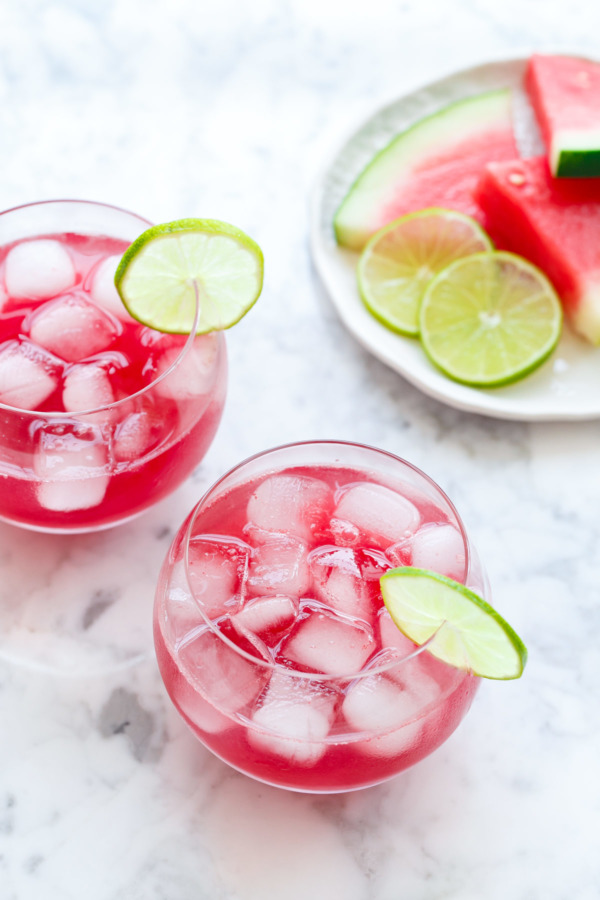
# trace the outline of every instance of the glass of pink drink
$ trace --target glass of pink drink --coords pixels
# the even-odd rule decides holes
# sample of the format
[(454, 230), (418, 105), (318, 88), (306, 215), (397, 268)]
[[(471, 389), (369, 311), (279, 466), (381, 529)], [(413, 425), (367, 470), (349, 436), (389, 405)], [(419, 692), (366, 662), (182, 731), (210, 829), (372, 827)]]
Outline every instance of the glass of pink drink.
[(402, 636), (383, 605), (378, 580), (387, 569), (407, 565), (430, 569), (467, 584), (483, 596), (489, 593), (487, 581), (454, 506), (437, 485), (416, 468), (394, 455), (365, 446), (336, 442), (314, 442), (284, 446), (250, 458), (219, 480), (200, 501), (178, 532), (162, 569), (155, 604), (154, 634), (159, 667), (169, 695), (188, 726), (212, 752), (238, 770), (264, 782), (297, 791), (338, 792), (369, 786), (391, 777), (425, 757), (447, 739), (467, 712), (480, 681), (466, 669), (453, 668)]
[(111, 206), (83, 201), (50, 201), (15, 208), (0, 215), (0, 519), (43, 531), (74, 532), (102, 529), (131, 518), (174, 490), (190, 473), (204, 455), (216, 432), (225, 400), (227, 367), (224, 337), (220, 332), (197, 337), (158, 333), (129, 317), (113, 285), (114, 271), (125, 248), (151, 224), (136, 215)]

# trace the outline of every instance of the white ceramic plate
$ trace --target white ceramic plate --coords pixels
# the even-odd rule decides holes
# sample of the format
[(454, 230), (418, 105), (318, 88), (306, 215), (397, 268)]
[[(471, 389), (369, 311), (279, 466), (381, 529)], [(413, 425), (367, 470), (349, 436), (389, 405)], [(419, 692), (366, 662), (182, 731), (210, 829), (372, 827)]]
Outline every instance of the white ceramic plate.
[(335, 241), (332, 225), (334, 213), (350, 186), (372, 156), (389, 142), (393, 136), (419, 119), (456, 100), (485, 91), (505, 87), (514, 88), (515, 136), (521, 153), (526, 156), (542, 152), (542, 144), (522, 84), (526, 59), (515, 59), (489, 63), (461, 71), (404, 96), (374, 114), (347, 140), (328, 166), (314, 191), (311, 227), (311, 245), (316, 268), (343, 323), (361, 344), (425, 393), (456, 408), (504, 419), (536, 421), (579, 420), (600, 417), (600, 351), (577, 337), (565, 326), (558, 348), (549, 360), (533, 374), (512, 385), (493, 389), (472, 388), (456, 383), (439, 373), (427, 359), (418, 341), (392, 333), (371, 316), (361, 302), (356, 286), (355, 269), (359, 254), (339, 248)]

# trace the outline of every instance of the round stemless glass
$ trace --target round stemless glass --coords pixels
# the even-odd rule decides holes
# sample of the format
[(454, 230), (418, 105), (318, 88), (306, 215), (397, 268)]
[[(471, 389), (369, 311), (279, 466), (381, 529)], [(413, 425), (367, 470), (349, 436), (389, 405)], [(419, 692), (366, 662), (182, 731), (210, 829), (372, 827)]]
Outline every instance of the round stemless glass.
[[(467, 712), (480, 681), (470, 671), (445, 665), (427, 650), (429, 646), (415, 647), (397, 630), (383, 607), (370, 625), (341, 613), (336, 620), (359, 629), (360, 640), (375, 641), (375, 653), (352, 671), (336, 671), (334, 659), (340, 648), (326, 635), (326, 669), (310, 671), (306, 664), (297, 667), (280, 647), (259, 658), (256, 649), (265, 645), (246, 629), (231, 629), (231, 617), (242, 609), (246, 585), (260, 583), (266, 574), (260, 536), (245, 524), (249, 498), (259, 496), (255, 489), (268, 477), (282, 474), (310, 487), (312, 477), (328, 483), (336, 505), (346, 489), (360, 481), (393, 489), (417, 507), (424, 523), (432, 519), (452, 527), (461, 574), (454, 577), (489, 599), (488, 582), (455, 507), (441, 489), (421, 471), (395, 455), (366, 446), (342, 442), (309, 442), (283, 446), (251, 457), (223, 476), (202, 498), (178, 531), (162, 568), (155, 601), (154, 632), (159, 669), (172, 702), (193, 733), (221, 760), (259, 781), (297, 791), (331, 793), (366, 787), (388, 779), (427, 756), (448, 738)], [(302, 537), (314, 565), (315, 542), (328, 545), (324, 553), (347, 555), (351, 528), (329, 521), (327, 537)], [(300, 613), (292, 628), (301, 627), (303, 603), (329, 622), (315, 579), (294, 602)], [(387, 568), (398, 564), (406, 545), (406, 535), (399, 535), (401, 541), (391, 550)], [(274, 587), (263, 592), (276, 597), (278, 579), (290, 576), (275, 572)], [(214, 548), (225, 551), (218, 571), (214, 565)], [(369, 574), (368, 565), (362, 574), (376, 586), (380, 572)], [(381, 546), (360, 559), (382, 559)], [(281, 532), (281, 512), (273, 513), (274, 529)], [(233, 582), (227, 553), (235, 563), (237, 580)], [(289, 518), (290, 528), (296, 515), (292, 500)], [(334, 527), (342, 546), (333, 546)], [(284, 537), (274, 536), (286, 553)], [(260, 516), (269, 516), (268, 500)], [(230, 596), (222, 604), (224, 585)], [(269, 565), (278, 564), (271, 554)]]
[[(15, 342), (0, 338), (0, 478), (3, 488), (0, 500), (0, 520), (39, 531), (71, 533), (104, 529), (130, 519), (173, 491), (191, 472), (205, 454), (217, 430), (225, 401), (227, 374), (225, 339), (221, 333), (199, 336), (171, 336), (143, 328), (143, 348), (136, 347), (141, 367), (144, 353), (160, 361), (149, 382), (132, 383), (130, 391), (107, 404), (62, 412), (18, 408), (1, 401), (2, 386), (9, 383)], [(60, 237), (69, 249), (83, 257), (87, 239), (103, 239), (119, 253), (152, 223), (136, 215), (112, 206), (86, 201), (60, 200), (31, 204), (0, 213), (0, 309), (7, 304), (4, 271), (7, 246), (37, 238)], [(93, 273), (89, 273), (63, 294), (77, 294), (78, 301), (93, 302)], [(100, 353), (83, 359), (62, 360), (56, 352), (63, 376), (86, 363), (102, 362)], [(102, 308), (117, 328), (122, 328), (118, 314)], [(36, 310), (41, 301), (31, 301)]]

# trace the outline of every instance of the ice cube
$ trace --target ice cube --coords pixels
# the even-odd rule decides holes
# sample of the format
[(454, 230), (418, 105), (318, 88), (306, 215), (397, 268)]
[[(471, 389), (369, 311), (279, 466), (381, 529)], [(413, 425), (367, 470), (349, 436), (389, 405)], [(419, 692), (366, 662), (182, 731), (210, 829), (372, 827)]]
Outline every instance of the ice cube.
[(353, 485), (344, 490), (337, 504), (334, 515), (336, 519), (346, 521), (359, 528), (364, 537), (377, 547), (382, 549), (413, 534), (420, 522), (419, 510), (408, 500), (395, 491), (382, 485), (366, 482)]
[(347, 615), (354, 616), (370, 621), (373, 615), (372, 593), (368, 582), (362, 578), (361, 570), (357, 562), (355, 553), (351, 548), (343, 547), (338, 548), (324, 547), (312, 552), (309, 557), (309, 564), (313, 579), (313, 585), (316, 597), (331, 608)]
[(388, 649), (396, 651), (395, 655), (402, 659), (416, 650), (416, 645), (396, 626), (387, 609), (383, 608), (380, 613), (378, 619), (378, 626), (381, 645), (382, 649)]
[(267, 675), (267, 667), (250, 661), (214, 632), (208, 629), (195, 635), (193, 639), (180, 646), (177, 656), (184, 672), (199, 693), (220, 712), (226, 715), (231, 715), (243, 709), (253, 702), (263, 688)]
[(325, 518), (329, 515), (333, 501), (332, 491), (325, 482), (308, 476), (279, 474), (268, 477), (253, 491), (247, 506), (247, 518), (249, 523), (267, 531), (293, 534), (305, 541), (310, 541), (314, 533), (324, 525)]
[(93, 272), (90, 288), (90, 295), (93, 301), (117, 317), (131, 322), (132, 320), (119, 295), (114, 283), (116, 269), (121, 259), (121, 255), (113, 255), (102, 260)]
[(10, 406), (28, 410), (37, 409), (57, 388), (62, 368), (62, 362), (28, 341), (11, 340), (0, 346), (0, 401)]
[(212, 703), (203, 698), (183, 676), (175, 679), (171, 686), (171, 691), (178, 706), (185, 717), (197, 728), (209, 734), (219, 734), (233, 727), (235, 723), (233, 719), (224, 714), (215, 708)]
[(335, 715), (336, 694), (333, 690), (303, 678), (299, 678), (281, 671), (275, 671), (257, 708), (252, 717), (253, 727), (248, 728), (248, 740), (258, 750), (267, 752), (295, 765), (312, 766), (323, 756), (327, 749), (326, 738), (331, 728)]
[(94, 426), (72, 426), (58, 424), (41, 429), (38, 446), (34, 455), (34, 470), (37, 477), (41, 480), (37, 487), (37, 498), (41, 506), (54, 511), (67, 512), (94, 507), (103, 501), (110, 479), (107, 463), (107, 449), (99, 429)]
[(231, 618), (223, 617), (218, 622), (219, 632), (245, 653), (268, 662), (272, 662), (272, 655), (267, 644), (259, 636), (249, 629), (240, 624), (234, 628)]
[(246, 635), (248, 631), (260, 636), (270, 637), (274, 632), (278, 636), (286, 629), (292, 625), (296, 614), (296, 607), (291, 597), (280, 595), (259, 597), (246, 604), (242, 609), (231, 617), (231, 622), (234, 628), (241, 631)]
[(335, 544), (339, 546), (346, 546), (350, 547), (355, 546), (359, 543), (360, 537), (360, 531), (357, 526), (350, 522), (332, 517), (330, 521), (330, 530)]
[(281, 657), (312, 671), (333, 675), (352, 674), (360, 671), (376, 647), (372, 633), (369, 627), (340, 617), (319, 608), (307, 608), (298, 620), (280, 651)]
[(342, 706), (343, 715), (353, 731), (366, 733), (367, 737), (354, 745), (364, 754), (377, 757), (393, 757), (416, 749), (425, 729), (424, 715), (430, 703), (434, 702), (440, 691), (430, 678), (427, 685), (406, 687), (393, 682), (381, 674), (373, 674), (358, 679), (348, 690)]
[(247, 587), (253, 595), (267, 595), (271, 596), (282, 594), (294, 598), (304, 597), (310, 585), (310, 574), (308, 565), (306, 545), (295, 537), (279, 534), (271, 534), (269, 540), (253, 549), (248, 572)]
[[(197, 336), (184, 358), (177, 363), (174, 369), (155, 385), (155, 391), (159, 396), (175, 400), (190, 400), (209, 393), (213, 386), (216, 372), (219, 349), (219, 337), (216, 333)], [(182, 351), (182, 346), (173, 346), (161, 353), (158, 357), (155, 378), (158, 378), (174, 364)]]
[(47, 239), (26, 240), (12, 248), (7, 255), (5, 263), (5, 283), (7, 292), (14, 298), (45, 299), (53, 297), (74, 286), (77, 278), (75, 268), (66, 247), (58, 241)]
[[(193, 641), (194, 636), (206, 630), (206, 625), (191, 594), (187, 580), (183, 560), (178, 559), (170, 570), (169, 582), (166, 591), (158, 594), (157, 624), (165, 640), (165, 651), (168, 655), (169, 691), (175, 703), (186, 718), (199, 728), (208, 733), (222, 732), (233, 725), (232, 721), (217, 710), (199, 694), (188, 674), (180, 670), (177, 651), (181, 643)], [(163, 659), (159, 641), (156, 648)]]
[(242, 599), (249, 555), (252, 549), (243, 542), (233, 537), (215, 535), (208, 536), (194, 536), (190, 542), (188, 553), (188, 568), (191, 587), (201, 608), (209, 619), (214, 619), (228, 612), (235, 612)]
[(382, 575), (389, 570), (390, 566), (389, 561), (383, 552), (371, 549), (361, 549), (354, 550), (355, 559), (360, 571), (362, 579), (369, 582), (376, 582), (379, 587), (379, 582)]
[(411, 540), (407, 539), (391, 545), (385, 549), (385, 554), (393, 567), (399, 567), (410, 566), (412, 562)]
[(438, 573), (455, 580), (463, 581), (465, 576), (465, 545), (461, 534), (454, 526), (447, 524), (428, 524), (417, 531), (412, 540), (412, 565), (418, 568), (424, 568)]
[(435, 657), (425, 648), (418, 652), (418, 646), (400, 631), (393, 621), (386, 608), (381, 611), (378, 621), (381, 645), (383, 652), (381, 662), (398, 658), (398, 664), (392, 666), (386, 670), (387, 677), (402, 686), (409, 684), (424, 684), (432, 686), (431, 678), (439, 685), (447, 685), (449, 674), (460, 673), (458, 669), (453, 670)]
[[(100, 365), (90, 363), (82, 365), (77, 365), (70, 368), (65, 378), (63, 388), (63, 403), (65, 410), (71, 412), (88, 410), (106, 406), (114, 402), (115, 397), (109, 376), (104, 368)], [(97, 419), (101, 422), (103, 417), (101, 413)]]
[(69, 362), (74, 362), (98, 353), (111, 345), (120, 332), (121, 328), (116, 319), (77, 294), (71, 294), (46, 303), (31, 316), (29, 333), (32, 340)]
[(175, 649), (183, 641), (193, 629), (204, 625), (205, 621), (193, 596), (187, 579), (184, 561), (180, 559), (173, 566), (170, 573), (168, 588), (165, 595), (161, 597), (159, 616), (161, 620), (161, 627), (170, 645)]
[(116, 461), (123, 461), (138, 460), (151, 450), (155, 448), (160, 441), (170, 433), (169, 423), (151, 406), (147, 406), (129, 413), (116, 425), (112, 449)]

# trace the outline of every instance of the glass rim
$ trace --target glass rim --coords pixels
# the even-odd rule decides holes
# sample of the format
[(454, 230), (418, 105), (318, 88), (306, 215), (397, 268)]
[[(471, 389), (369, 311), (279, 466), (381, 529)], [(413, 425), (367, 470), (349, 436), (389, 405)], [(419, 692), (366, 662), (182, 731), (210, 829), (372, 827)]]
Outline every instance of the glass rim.
[[(195, 312), (191, 329), (182, 348), (167, 369), (149, 383), (133, 393), (107, 404), (96, 407), (78, 410), (62, 411), (29, 410), (12, 406), (0, 401), (0, 409), (9, 413), (36, 419), (43, 418), (53, 421), (67, 420), (119, 409), (126, 404), (145, 395), (157, 385), (169, 377), (172, 372), (177, 368), (188, 354), (197, 335), (196, 331), (200, 313), (199, 295), (196, 288), (195, 295)], [(137, 219), (151, 228), (153, 223), (136, 213), (115, 205), (91, 200), (69, 199), (51, 199), (22, 204), (0, 211), (0, 218), (5, 215), (27, 209), (53, 205), (57, 206), (71, 204), (94, 207), (99, 207)], [(161, 332), (148, 326), (144, 326), (159, 334), (171, 334), (171, 332)], [(67, 365), (78, 365), (81, 361), (75, 361)]]
[[(442, 488), (421, 469), (398, 455), (374, 446), (352, 441), (329, 439), (292, 441), (250, 455), (224, 473), (204, 493), (189, 513), (183, 541), (183, 560), (186, 581), (192, 598), (204, 621), (216, 636), (239, 655), (255, 665), (272, 672), (282, 671), (289, 675), (306, 681), (321, 682), (332, 682), (342, 680), (354, 680), (388, 672), (408, 662), (427, 650), (450, 625), (443, 621), (426, 641), (405, 655), (395, 656), (392, 648), (389, 658), (381, 663), (357, 671), (331, 674), (299, 671), (272, 660), (264, 660), (244, 650), (226, 636), (204, 612), (193, 589), (189, 573), (189, 549), (194, 524), (201, 510), (223, 483), (251, 463), (281, 451), (301, 447), (336, 447), (363, 450), (388, 459), (409, 469), (429, 484), (448, 506), (454, 517), (462, 538), (465, 551), (465, 581), (470, 570), (472, 556), (469, 539), (463, 522), (454, 504)], [(470, 669), (464, 669), (465, 674), (473, 674)]]

